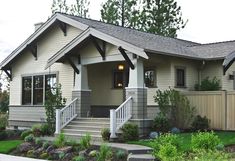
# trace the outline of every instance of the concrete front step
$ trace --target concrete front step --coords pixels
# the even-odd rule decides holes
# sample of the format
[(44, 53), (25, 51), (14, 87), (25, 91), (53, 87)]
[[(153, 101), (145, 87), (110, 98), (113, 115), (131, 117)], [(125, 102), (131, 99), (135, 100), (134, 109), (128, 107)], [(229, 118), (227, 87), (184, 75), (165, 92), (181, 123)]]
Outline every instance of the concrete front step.
[[(68, 133), (64, 133), (65, 136), (73, 139), (80, 140), (81, 138), (82, 137), (86, 135), (84, 134), (80, 134)], [(101, 135), (90, 135), (92, 140), (92, 142), (101, 142), (102, 140), (102, 139)]]
[(63, 129), (64, 134), (65, 133), (76, 134), (86, 135), (84, 134), (97, 135), (101, 135), (101, 130), (88, 130), (84, 128), (85, 129), (68, 129), (67, 128)]
[(88, 121), (84, 121), (78, 120), (80, 121), (75, 120), (77, 121), (72, 121), (68, 124), (71, 125), (81, 125), (96, 126), (105, 126), (105, 127), (110, 125), (110, 123), (108, 122), (101, 122), (95, 121), (97, 122), (93, 121), (95, 122)]
[(128, 157), (127, 161), (155, 161), (156, 159), (150, 154), (130, 154)]

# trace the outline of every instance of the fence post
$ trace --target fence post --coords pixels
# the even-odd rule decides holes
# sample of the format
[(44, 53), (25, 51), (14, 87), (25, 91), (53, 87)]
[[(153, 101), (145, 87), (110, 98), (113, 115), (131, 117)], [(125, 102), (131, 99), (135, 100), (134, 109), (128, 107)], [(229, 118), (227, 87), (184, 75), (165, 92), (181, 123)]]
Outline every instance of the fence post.
[(111, 109), (110, 112), (110, 132), (111, 134), (110, 136), (111, 140), (112, 138), (116, 138), (117, 137), (116, 134), (116, 114), (115, 109)]
[(56, 129), (55, 134), (60, 134), (60, 109), (56, 109)]

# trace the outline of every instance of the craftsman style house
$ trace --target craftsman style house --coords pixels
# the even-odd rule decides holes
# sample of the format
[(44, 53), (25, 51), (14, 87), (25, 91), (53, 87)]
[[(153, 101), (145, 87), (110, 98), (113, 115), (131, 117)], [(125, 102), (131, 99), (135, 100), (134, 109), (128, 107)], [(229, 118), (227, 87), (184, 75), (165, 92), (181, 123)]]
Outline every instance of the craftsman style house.
[[(1, 62), (0, 66), (10, 78), (10, 92), (9, 125), (17, 127), (27, 127), (33, 124), (45, 121), (45, 111), (43, 105), (46, 98), (45, 92), (50, 89), (54, 84), (59, 83), (62, 85), (62, 95), (67, 99), (66, 108), (61, 111), (57, 111), (57, 132), (66, 127), (72, 119), (81, 118), (96, 118), (98, 117), (107, 118), (111, 115), (111, 130), (115, 131), (127, 121), (130, 120), (138, 124), (141, 130), (144, 122), (146, 128), (153, 117), (152, 113), (155, 109), (156, 104), (153, 98), (157, 89), (167, 89), (170, 87), (179, 90), (194, 90), (194, 85), (207, 77), (212, 78), (216, 76), (220, 81), (222, 90), (234, 90), (234, 77), (235, 65), (233, 64), (235, 56), (235, 41), (206, 44), (201, 44), (174, 38), (170, 38), (113, 25), (89, 19), (58, 13), (56, 13), (43, 24), (38, 24), (34, 33), (9, 55), (6, 59)], [(65, 116), (65, 110), (69, 110), (70, 114)]]

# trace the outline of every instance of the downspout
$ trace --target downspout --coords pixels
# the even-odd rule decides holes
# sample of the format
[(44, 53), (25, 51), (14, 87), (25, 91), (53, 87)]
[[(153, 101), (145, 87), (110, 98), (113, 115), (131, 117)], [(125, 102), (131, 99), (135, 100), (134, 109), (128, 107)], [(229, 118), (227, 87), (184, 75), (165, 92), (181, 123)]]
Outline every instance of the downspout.
[(202, 62), (202, 63), (199, 68), (198, 73), (198, 84), (201, 85), (202, 77), (202, 71), (204, 68), (206, 63), (204, 59)]

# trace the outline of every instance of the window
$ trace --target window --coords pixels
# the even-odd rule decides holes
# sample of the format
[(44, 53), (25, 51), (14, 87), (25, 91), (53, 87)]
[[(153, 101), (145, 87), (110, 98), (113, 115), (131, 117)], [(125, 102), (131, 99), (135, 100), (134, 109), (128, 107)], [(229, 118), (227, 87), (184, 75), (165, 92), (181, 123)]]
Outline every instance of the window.
[(156, 74), (155, 76), (155, 70), (151, 69), (147, 70), (145, 70), (144, 76), (145, 82), (145, 86), (148, 87), (154, 87), (156, 86), (155, 83), (156, 85), (155, 81), (156, 83), (155, 78)]
[(51, 74), (49, 75), (45, 75), (27, 76), (22, 78), (22, 104), (25, 105), (32, 105), (30, 104), (37, 105), (42, 105), (45, 99), (45, 92), (52, 89), (52, 88), (56, 83), (56, 76), (55, 74)]
[(176, 68), (176, 87), (185, 87), (186, 86), (185, 83), (186, 83), (185, 78), (185, 68)]
[(32, 97), (31, 92), (32, 81), (31, 77), (23, 77), (22, 82), (22, 104), (31, 104), (31, 95)]
[(113, 72), (113, 88), (123, 88), (128, 86), (129, 78), (129, 73), (125, 70), (120, 71), (116, 70)]

